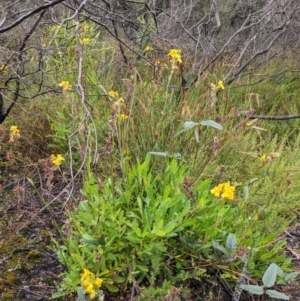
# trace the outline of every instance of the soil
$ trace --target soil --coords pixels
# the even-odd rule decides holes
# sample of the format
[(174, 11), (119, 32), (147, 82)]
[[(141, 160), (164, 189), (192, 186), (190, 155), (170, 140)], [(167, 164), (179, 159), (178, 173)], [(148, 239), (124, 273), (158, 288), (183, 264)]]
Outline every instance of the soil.
[[(49, 300), (52, 294), (58, 290), (64, 268), (59, 262), (56, 255), (54, 241), (59, 242), (61, 237), (60, 230), (66, 219), (65, 209), (71, 207), (73, 199), (70, 199), (70, 190), (73, 196), (81, 197), (75, 183), (71, 189), (64, 180), (67, 176), (62, 177), (59, 173), (55, 173), (50, 183), (38, 166), (32, 166), (26, 170), (15, 167), (0, 166), (0, 301), (27, 301), (38, 301)], [(227, 285), (216, 276), (215, 281), (194, 281), (185, 284), (190, 288), (191, 293), (181, 293), (175, 288), (165, 297), (165, 301), (193, 301), (198, 300), (215, 301), (219, 300), (223, 301), (232, 300), (231, 293)], [(292, 259), (296, 268), (300, 271), (300, 255), (297, 250), (300, 250), (300, 223), (295, 225), (283, 234), (288, 240), (286, 251)], [(290, 300), (300, 300), (300, 286), (295, 282), (292, 284), (284, 287), (284, 292), (290, 296)], [(133, 300), (140, 301), (147, 299), (141, 296), (133, 298), (130, 292), (124, 297), (106, 295), (105, 300)], [(274, 300), (265, 298), (243, 294), (239, 301), (252, 300)], [(76, 300), (75, 294), (56, 299), (61, 301)]]

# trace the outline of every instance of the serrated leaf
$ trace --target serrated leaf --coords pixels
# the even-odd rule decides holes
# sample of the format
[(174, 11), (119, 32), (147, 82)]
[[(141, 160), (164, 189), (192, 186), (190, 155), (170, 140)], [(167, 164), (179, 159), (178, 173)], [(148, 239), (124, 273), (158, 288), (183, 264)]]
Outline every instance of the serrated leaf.
[(230, 233), (227, 238), (226, 242), (226, 246), (229, 251), (232, 252), (236, 250), (238, 246), (237, 240), (235, 235), (231, 233)]
[(266, 294), (272, 298), (274, 298), (284, 300), (290, 300), (288, 296), (286, 294), (279, 292), (275, 290), (266, 290)]
[(223, 130), (223, 127), (218, 123), (212, 120), (207, 120), (205, 121), (201, 121), (200, 124), (206, 126), (210, 126), (219, 130)]
[(249, 292), (253, 294), (260, 295), (262, 295), (264, 292), (264, 290), (262, 286), (254, 285), (246, 285), (242, 284), (241, 283), (240, 288)]
[(277, 273), (277, 265), (273, 263), (272, 263), (265, 272), (263, 277), (262, 280), (265, 287), (271, 287), (275, 284)]

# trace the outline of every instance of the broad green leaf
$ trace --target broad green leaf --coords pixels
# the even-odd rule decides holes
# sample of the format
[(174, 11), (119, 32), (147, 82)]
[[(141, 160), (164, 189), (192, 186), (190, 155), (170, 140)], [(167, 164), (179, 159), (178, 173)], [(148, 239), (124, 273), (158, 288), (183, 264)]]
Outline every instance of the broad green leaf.
[(284, 278), (285, 281), (288, 282), (289, 282), (295, 279), (299, 274), (298, 272), (290, 272), (292, 273), (287, 273)]
[(106, 282), (105, 286), (108, 290), (108, 291), (113, 292), (117, 292), (120, 290), (115, 286), (111, 284), (107, 283)]
[(174, 137), (175, 137), (188, 130), (200, 124), (198, 123), (196, 123), (192, 121), (188, 121), (184, 122), (183, 126), (183, 130), (181, 130), (174, 135)]
[(285, 274), (279, 266), (277, 266), (277, 275), (282, 278), (286, 277), (285, 276)]
[(248, 285), (242, 284), (241, 283), (240, 288), (249, 292), (253, 294), (260, 295), (262, 295), (264, 292), (264, 290), (262, 286), (254, 285)]
[(268, 268), (264, 274), (264, 275), (262, 279), (264, 286), (268, 288), (273, 286), (275, 283), (276, 278), (277, 274), (277, 265), (273, 263), (268, 267)]
[(270, 296), (272, 298), (274, 298), (284, 300), (290, 300), (288, 296), (286, 294), (279, 292), (275, 290), (266, 290), (266, 294)]
[(219, 130), (223, 130), (223, 127), (218, 123), (212, 120), (207, 120), (205, 121), (201, 121), (200, 124), (206, 126), (210, 126)]
[(213, 246), (215, 250), (218, 250), (224, 254), (229, 256), (230, 255), (228, 251), (229, 250), (227, 250), (222, 246), (215, 240), (213, 238), (212, 243), (213, 241)]
[(227, 238), (226, 243), (226, 247), (230, 250), (228, 251), (232, 252), (236, 250), (238, 246), (236, 236), (234, 234), (230, 233)]

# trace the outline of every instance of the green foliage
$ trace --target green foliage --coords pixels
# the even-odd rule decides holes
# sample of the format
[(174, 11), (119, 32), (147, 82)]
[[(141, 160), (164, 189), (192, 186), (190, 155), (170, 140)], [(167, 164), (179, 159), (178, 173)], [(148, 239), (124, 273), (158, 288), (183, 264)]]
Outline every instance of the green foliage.
[[(272, 298), (284, 300), (289, 300), (289, 298), (286, 294), (276, 291), (278, 290), (274, 290), (268, 289), (275, 285), (277, 275), (281, 275), (284, 276), (283, 272), (282, 271), (276, 264), (272, 263), (267, 269), (264, 274), (262, 278), (262, 282), (263, 284), (262, 286), (256, 285), (249, 285), (241, 284), (240, 287), (244, 290), (248, 291), (253, 294), (259, 295), (266, 294)], [(290, 276), (291, 280), (298, 275), (294, 274)]]

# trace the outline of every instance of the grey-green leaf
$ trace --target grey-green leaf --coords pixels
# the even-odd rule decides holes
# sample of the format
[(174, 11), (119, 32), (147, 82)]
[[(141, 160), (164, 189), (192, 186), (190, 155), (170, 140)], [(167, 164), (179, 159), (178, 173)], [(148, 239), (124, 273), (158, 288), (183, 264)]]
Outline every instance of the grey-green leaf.
[(253, 294), (260, 295), (261, 295), (265, 292), (264, 291), (263, 287), (256, 285), (246, 285), (242, 284), (241, 283), (240, 288), (249, 292)]
[(277, 265), (273, 263), (268, 267), (268, 268), (264, 274), (264, 275), (262, 279), (264, 286), (270, 288), (268, 287), (272, 287), (275, 283), (277, 274)]
[(272, 298), (274, 298), (284, 300), (290, 300), (288, 296), (286, 294), (278, 292), (279, 291), (273, 290), (266, 290), (266, 294)]
[(223, 127), (218, 123), (212, 120), (207, 120), (205, 121), (201, 121), (200, 124), (206, 126), (210, 126), (219, 130), (223, 130)]
[(226, 242), (226, 246), (229, 251), (232, 252), (236, 250), (238, 246), (236, 236), (234, 234), (230, 233), (227, 238)]

